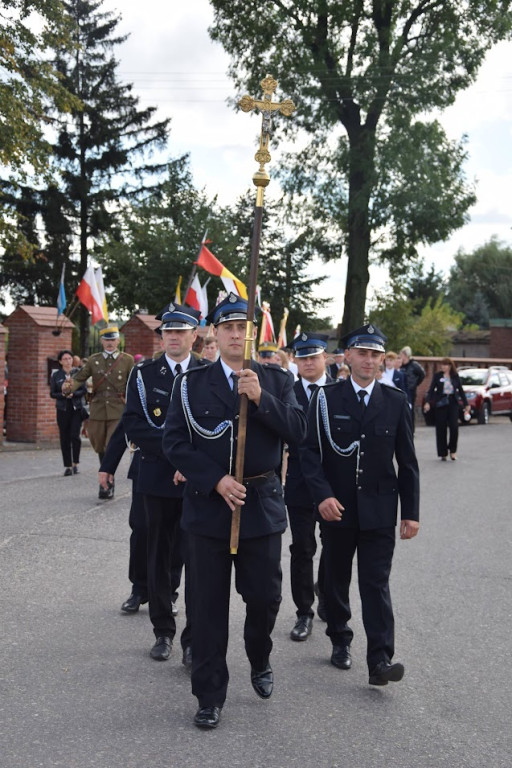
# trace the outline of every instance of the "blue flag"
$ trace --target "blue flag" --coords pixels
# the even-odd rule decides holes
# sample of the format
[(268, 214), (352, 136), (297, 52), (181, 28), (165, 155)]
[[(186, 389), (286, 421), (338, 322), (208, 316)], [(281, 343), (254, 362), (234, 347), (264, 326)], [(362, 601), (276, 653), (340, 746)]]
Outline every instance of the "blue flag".
[(66, 299), (65, 292), (64, 283), (65, 263), (62, 269), (61, 279), (60, 283), (58, 296), (57, 300), (57, 304), (58, 316), (64, 313), (67, 304)]

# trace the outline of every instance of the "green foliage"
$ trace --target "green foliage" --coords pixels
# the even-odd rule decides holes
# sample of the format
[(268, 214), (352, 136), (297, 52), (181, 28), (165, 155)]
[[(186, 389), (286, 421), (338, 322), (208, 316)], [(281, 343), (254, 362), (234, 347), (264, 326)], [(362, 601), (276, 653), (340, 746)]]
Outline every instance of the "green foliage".
[(459, 250), (455, 257), (455, 265), (451, 268), (448, 283), (447, 298), (452, 307), (463, 314), (465, 322), (474, 323), (485, 329), (489, 326), (489, 318), (512, 318), (512, 247), (506, 245), (493, 236), (488, 242), (469, 253)]
[(319, 239), (328, 230), (333, 237), (323, 239), (324, 255), (338, 257), (341, 252), (332, 246), (343, 241), (348, 263), (343, 330), (363, 322), (370, 252), (377, 258), (393, 261), (414, 258), (417, 244), (443, 239), (464, 222), (466, 213), (475, 198), (461, 171), (465, 156), (463, 143), (449, 142), (438, 123), (421, 122), (421, 117), (434, 109), (443, 109), (453, 103), (458, 92), (472, 83), (487, 51), (497, 41), (509, 37), (512, 26), (511, 2), (464, 0), (456, 3), (392, 0), (380, 2), (327, 3), (323, 0), (296, 0), (292, 2), (257, 0), (211, 0), (215, 15), (210, 35), (221, 43), (232, 58), (230, 72), (237, 86), (255, 95), (260, 92), (259, 80), (269, 71), (280, 81), (280, 93), (295, 99), (299, 110), (290, 120), (276, 120), (277, 131), (294, 138), (301, 130), (312, 140), (298, 156), (288, 158), (287, 189), (297, 195), (303, 211), (316, 219), (313, 228)]

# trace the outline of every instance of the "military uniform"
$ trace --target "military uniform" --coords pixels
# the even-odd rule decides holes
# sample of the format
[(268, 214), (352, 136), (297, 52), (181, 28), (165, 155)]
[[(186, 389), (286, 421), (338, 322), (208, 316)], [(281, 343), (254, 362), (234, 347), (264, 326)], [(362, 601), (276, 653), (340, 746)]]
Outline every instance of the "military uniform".
[(74, 391), (92, 376), (92, 393), (90, 401), (90, 415), (87, 427), (89, 439), (94, 450), (102, 457), (109, 441), (123, 413), (127, 380), (134, 363), (132, 355), (117, 351), (111, 355), (101, 352), (90, 356), (82, 368), (73, 376), (72, 389)]
[[(135, 366), (128, 382), (126, 407), (123, 416), (123, 425), (129, 440), (139, 447), (140, 461), (136, 488), (143, 496), (146, 513), (148, 545), (147, 580), (149, 603), (149, 613), (156, 638), (169, 638), (171, 642), (175, 635), (176, 625), (172, 609), (172, 598), (179, 586), (183, 564), (182, 544), (180, 540), (179, 525), (182, 509), (183, 483), (174, 484), (175, 465), (164, 454), (162, 448), (162, 438), (164, 423), (175, 378), (165, 354), (158, 358), (144, 361)], [(189, 591), (186, 582), (187, 625), (181, 639), (184, 648), (190, 645)], [(210, 364), (191, 355), (179, 365), (190, 369)], [(174, 321), (164, 322), (168, 314), (175, 317), (175, 313), (162, 313), (163, 330)], [(193, 319), (195, 311), (187, 308)]]
[[(203, 712), (197, 712), (195, 723), (202, 727), (215, 727), (226, 696), (228, 677), (226, 658), (228, 635), (231, 568), (234, 563), (236, 574), (236, 588), (246, 604), (244, 635), (245, 646), (252, 670), (266, 670), (272, 645), (271, 635), (281, 599), (281, 535), (286, 527), (286, 514), (281, 483), (276, 471), (281, 463), (283, 441), (301, 441), (304, 435), (305, 419), (293, 392), (293, 375), (277, 366), (251, 363), (251, 369), (257, 373), (261, 387), (261, 398), (258, 406), (249, 400), (244, 471), (247, 494), (241, 510), (240, 539), (237, 555), (230, 555), (231, 511), (215, 487), (224, 476), (233, 475), (238, 431), (238, 395), (230, 387), (221, 359), (207, 368), (191, 370), (178, 379), (174, 388), (164, 431), (163, 448), (187, 479), (184, 494), (182, 525), (188, 536), (194, 612), (192, 623), (192, 692), (198, 698), (200, 709), (206, 708), (207, 722), (202, 721)], [(221, 318), (246, 317), (248, 303), (231, 293), (206, 320), (217, 324)], [(240, 308), (239, 314), (230, 315), (230, 301), (233, 309)]]
[[(351, 665), (346, 653), (354, 635), (348, 623), (351, 617), (349, 594), (353, 555), (357, 551), (358, 575), (364, 625), (367, 637), (367, 660), (372, 684), (383, 685), (389, 680), (399, 680), (404, 671), (402, 665), (390, 665), (394, 650), (394, 623), (389, 586), (389, 578), (394, 548), (398, 502), (400, 498), (402, 520), (415, 521), (419, 520), (419, 472), (414, 448), (410, 410), (406, 395), (401, 391), (374, 381), (367, 406), (363, 408), (350, 378), (321, 388), (313, 395), (308, 414), (308, 435), (301, 449), (301, 466), (316, 505), (334, 496), (343, 506), (341, 521), (321, 521), (324, 562), (324, 579), (327, 631), (335, 650), (345, 649), (345, 670)], [(366, 333), (359, 336), (362, 349), (382, 349), (385, 338), (374, 328), (365, 326)], [(380, 347), (363, 346), (374, 343), (377, 335)], [(372, 678), (372, 669), (383, 670)], [(394, 459), (399, 467), (397, 476)], [(333, 655), (332, 663), (339, 667)]]

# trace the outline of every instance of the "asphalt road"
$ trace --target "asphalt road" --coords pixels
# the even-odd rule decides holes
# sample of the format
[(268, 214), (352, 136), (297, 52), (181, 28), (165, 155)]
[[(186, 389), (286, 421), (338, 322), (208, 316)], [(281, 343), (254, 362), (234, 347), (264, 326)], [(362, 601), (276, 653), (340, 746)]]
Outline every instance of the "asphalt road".
[[(146, 606), (135, 616), (122, 615), (118, 608), (130, 592), (127, 578), (129, 485), (126, 458), (119, 471), (115, 501), (99, 502), (96, 498), (97, 457), (86, 446), (79, 476), (64, 479), (58, 450), (3, 450), (0, 459), (0, 768), (294, 768), (509, 768), (512, 764), (511, 720), (512, 704), (510, 645), (512, 635), (511, 558), (512, 425), (508, 418), (495, 418), (489, 426), (462, 427), (458, 462), (441, 463), (435, 455), (433, 430), (419, 425), (416, 438), (422, 481), (422, 527), (416, 540), (397, 543), (392, 580), (396, 625), (396, 658), (407, 667), (403, 682), (382, 688), (368, 687), (363, 633), (356, 584), (353, 593), (353, 669), (341, 672), (329, 664), (330, 645), (323, 624), (316, 619), (312, 636), (305, 643), (294, 643), (287, 637), (295, 619), (289, 584), (288, 533), (283, 546), (284, 598), (274, 634), (275, 693), (269, 701), (258, 700), (251, 687), (242, 641), (243, 603), (233, 592), (229, 656), (230, 686), (219, 729), (203, 733), (191, 723), (196, 707), (178, 644), (169, 662), (156, 664), (148, 655), (153, 639)], [(182, 603), (177, 628), (183, 627)]]

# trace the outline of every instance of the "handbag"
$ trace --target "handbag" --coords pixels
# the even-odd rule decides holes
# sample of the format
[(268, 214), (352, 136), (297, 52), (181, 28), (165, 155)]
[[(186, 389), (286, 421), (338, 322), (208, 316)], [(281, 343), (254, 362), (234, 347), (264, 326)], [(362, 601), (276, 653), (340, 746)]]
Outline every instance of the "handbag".
[(435, 407), (438, 408), (445, 407), (449, 405), (449, 399), (447, 395), (446, 395), (437, 400), (436, 403)]

